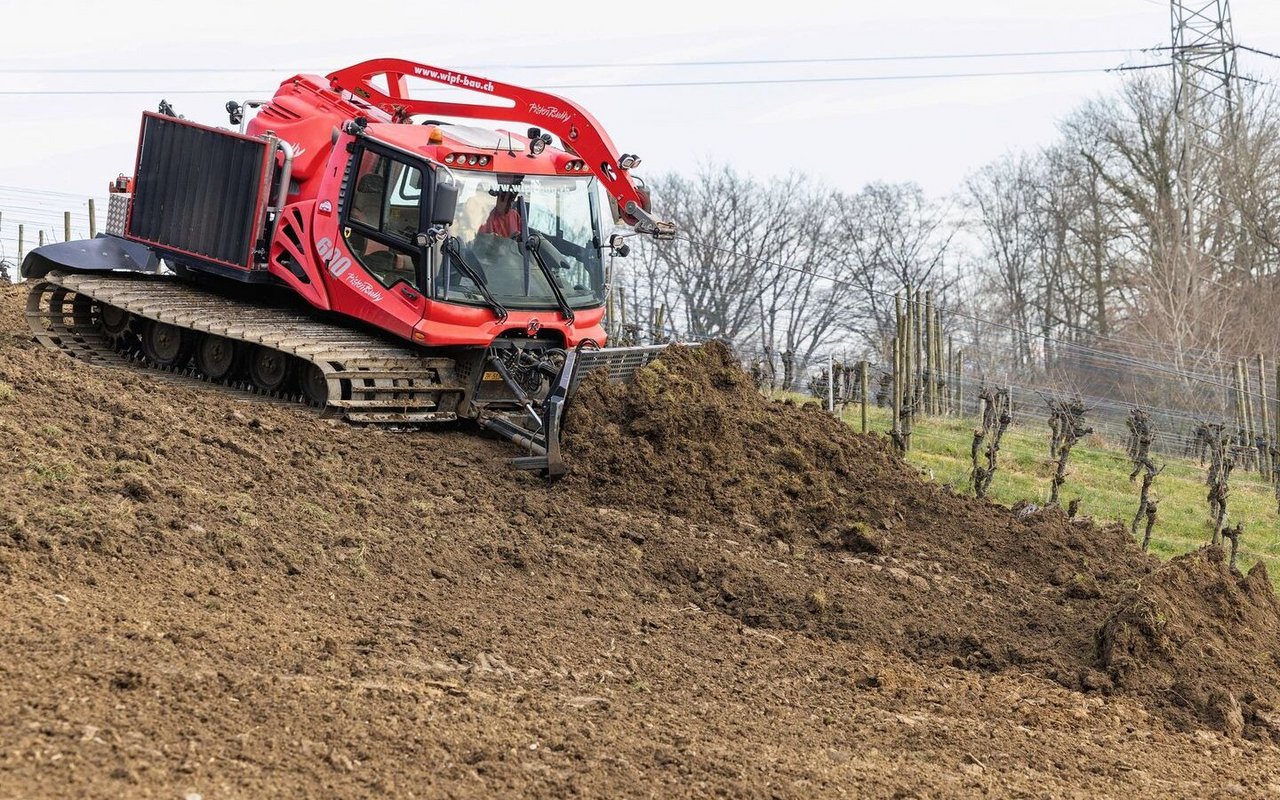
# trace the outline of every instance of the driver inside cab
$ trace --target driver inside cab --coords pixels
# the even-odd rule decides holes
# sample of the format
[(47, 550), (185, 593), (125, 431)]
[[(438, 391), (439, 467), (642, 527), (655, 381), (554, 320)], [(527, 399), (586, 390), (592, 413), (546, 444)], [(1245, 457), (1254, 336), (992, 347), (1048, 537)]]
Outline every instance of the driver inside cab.
[(478, 233), (509, 237), (513, 236), (520, 232), (520, 217), (515, 202), (517, 195), (514, 191), (499, 190), (496, 195), (495, 204), (484, 223), (478, 228)]

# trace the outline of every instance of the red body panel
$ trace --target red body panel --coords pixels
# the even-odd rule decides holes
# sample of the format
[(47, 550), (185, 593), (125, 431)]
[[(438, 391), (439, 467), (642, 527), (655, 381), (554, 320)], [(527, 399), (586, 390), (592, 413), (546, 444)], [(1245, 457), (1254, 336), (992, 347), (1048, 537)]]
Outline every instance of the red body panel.
[[(269, 271), (315, 307), (327, 311), (331, 309), (326, 282), (321, 273), (323, 266), (317, 259), (312, 232), (312, 219), (317, 203), (312, 200), (286, 206), (280, 217), (271, 247), (268, 265)], [(307, 278), (302, 279), (282, 263), (281, 259), (287, 256)]]
[(605, 331), (601, 324), (604, 314), (604, 306), (576, 311), (574, 325), (565, 325), (557, 310), (510, 310), (508, 318), (500, 324), (488, 309), (429, 300), (427, 314), (413, 337), (414, 341), (430, 346), (473, 345), (487, 345), (495, 338), (506, 333), (526, 334), (530, 331), (558, 330), (564, 334), (566, 347), (574, 347), (587, 340), (600, 344), (605, 342)]

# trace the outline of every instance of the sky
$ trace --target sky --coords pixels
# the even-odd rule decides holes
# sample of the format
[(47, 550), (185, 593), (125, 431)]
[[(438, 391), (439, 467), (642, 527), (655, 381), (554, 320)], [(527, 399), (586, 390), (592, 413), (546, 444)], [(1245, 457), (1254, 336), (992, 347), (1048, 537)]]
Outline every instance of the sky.
[[(101, 197), (110, 178), (132, 169), (141, 112), (166, 99), (187, 119), (226, 127), (225, 101), (268, 97), (281, 81), (299, 72), (325, 73), (369, 58), (397, 57), (468, 72), (508, 83), (549, 89), (580, 104), (600, 121), (621, 151), (642, 155), (641, 176), (724, 165), (762, 181), (796, 171), (833, 188), (854, 191), (870, 181), (915, 182), (932, 196), (959, 189), (967, 175), (1005, 153), (1032, 150), (1053, 143), (1059, 123), (1084, 101), (1115, 92), (1122, 78), (1108, 67), (1159, 63), (1163, 55), (1143, 49), (1169, 45), (1170, 10), (1166, 0), (893, 0), (804, 0), (739, 6), (730, 14), (723, 3), (670, 2), (418, 2), (250, 2), (227, 0), (214, 4), (0, 0), (8, 34), (0, 54), (0, 93), (8, 113), (0, 133), (0, 200), (22, 189)], [(1272, 0), (1236, 0), (1230, 5), (1238, 43), (1280, 53), (1280, 4)], [(1273, 77), (1280, 75), (1280, 61), (1242, 53), (1241, 71)], [(1038, 73), (957, 77), (963, 73)]]

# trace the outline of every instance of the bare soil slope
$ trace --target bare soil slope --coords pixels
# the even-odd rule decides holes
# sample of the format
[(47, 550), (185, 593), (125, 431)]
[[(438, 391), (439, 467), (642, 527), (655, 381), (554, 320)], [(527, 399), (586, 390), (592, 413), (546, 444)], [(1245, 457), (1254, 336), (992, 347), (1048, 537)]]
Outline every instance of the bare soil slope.
[[(1275, 600), (1204, 553), (1159, 569), (1114, 528), (1100, 529), (1047, 512), (1022, 515), (930, 486), (873, 439), (854, 435), (811, 409), (768, 404), (754, 396), (723, 350), (677, 351), (630, 388), (586, 385), (572, 408), (566, 441), (576, 472), (555, 486), (503, 467), (509, 446), (457, 430), (390, 432), (337, 423), (312, 412), (125, 370), (90, 368), (30, 343), (21, 320), (21, 287), (0, 296), (0, 443), (8, 481), (0, 512), (0, 797), (524, 796), (751, 797), (1176, 797), (1261, 796), (1280, 791), (1280, 754), (1269, 740), (1277, 674)], [(1142, 604), (1199, 609), (1151, 636), (1124, 615)], [(1183, 703), (1163, 689), (1172, 679), (1203, 690)], [(1214, 648), (1173, 647), (1212, 629)], [(1205, 603), (1232, 587), (1248, 601)]]

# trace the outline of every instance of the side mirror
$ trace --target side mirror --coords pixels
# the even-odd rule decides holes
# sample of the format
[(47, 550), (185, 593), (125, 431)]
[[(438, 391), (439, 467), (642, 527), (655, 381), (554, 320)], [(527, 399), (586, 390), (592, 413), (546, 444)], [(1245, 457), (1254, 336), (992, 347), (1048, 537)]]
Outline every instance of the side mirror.
[(449, 225), (453, 223), (456, 212), (458, 196), (458, 185), (450, 181), (436, 180), (431, 210), (430, 225)]

